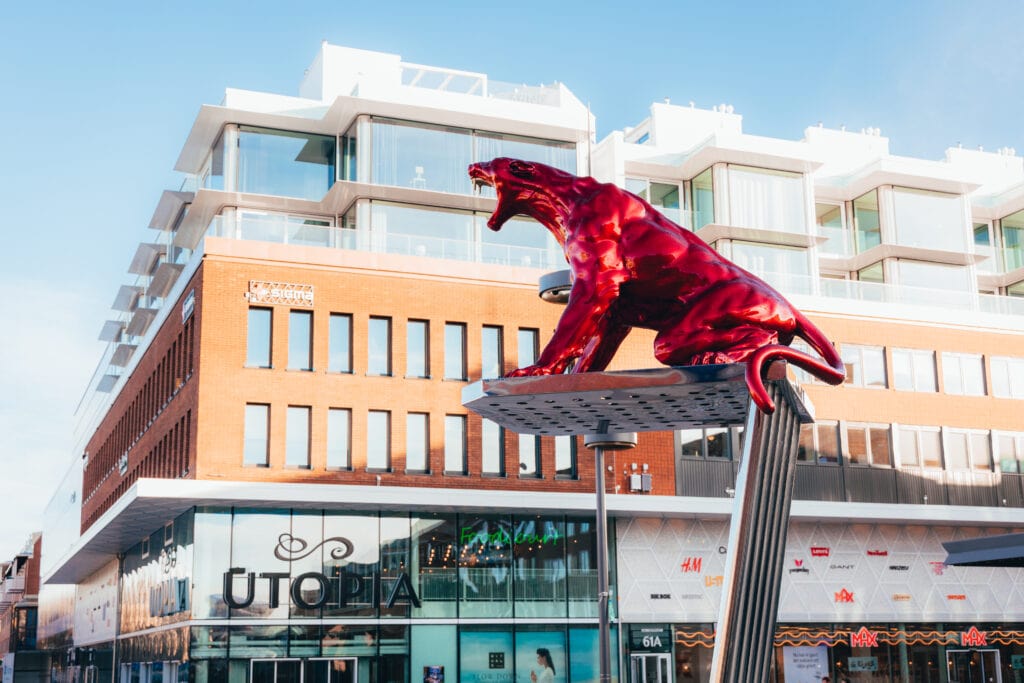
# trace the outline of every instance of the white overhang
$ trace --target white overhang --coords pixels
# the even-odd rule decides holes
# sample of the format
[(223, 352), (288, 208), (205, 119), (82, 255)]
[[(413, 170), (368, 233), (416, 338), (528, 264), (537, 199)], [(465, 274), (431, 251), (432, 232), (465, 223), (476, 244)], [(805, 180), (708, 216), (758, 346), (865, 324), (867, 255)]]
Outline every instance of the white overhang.
[(168, 230), (173, 229), (175, 221), (185, 205), (192, 202), (194, 196), (194, 192), (187, 192), (167, 190), (163, 192), (149, 224), (149, 228), (159, 230)]
[(968, 266), (986, 259), (987, 255), (952, 251), (932, 249), (887, 243), (875, 246), (860, 253), (846, 258), (822, 257), (821, 262), (822, 267), (829, 270), (839, 270), (854, 272), (888, 258), (895, 258), (958, 266)]
[(380, 201), (413, 204), (444, 209), (493, 212), (497, 200), (473, 195), (456, 194), (396, 186), (378, 185), (346, 181), (336, 181), (320, 201), (264, 195), (203, 189), (197, 193), (187, 216), (181, 223), (174, 237), (174, 245), (188, 249), (195, 249), (201, 237), (213, 219), (227, 207), (235, 207), (254, 211), (265, 210), (280, 214), (285, 213), (316, 215), (340, 215), (346, 213), (357, 199), (368, 198)]
[(989, 287), (1007, 287), (1018, 283), (1024, 281), (1024, 267), (1020, 267), (1008, 272), (999, 274), (994, 274), (978, 273), (978, 282), (980, 286)]
[(106, 320), (98, 337), (99, 341), (110, 342), (117, 342), (121, 340), (125, 325), (124, 322), (117, 320)]
[[(140, 479), (75, 542), (43, 580), (49, 584), (77, 583), (92, 575), (117, 554), (124, 552), (167, 522), (196, 506), (241, 507), (259, 509), (330, 509), (426, 512), (539, 513), (554, 511), (583, 515), (593, 513), (596, 499), (593, 493), (536, 492), (290, 483)], [(860, 503), (824, 503), (820, 501), (793, 501), (791, 517), (794, 521), (817, 521), (1000, 527), (1021, 527), (1020, 509), (922, 505), (899, 505)], [(607, 496), (608, 513), (614, 517), (643, 517), (713, 519), (724, 520), (730, 517), (734, 501), (727, 498), (707, 498), (668, 496), (641, 496), (619, 494)]]
[(111, 365), (121, 367), (127, 366), (137, 348), (135, 344), (120, 343), (116, 347), (109, 361)]
[(696, 235), (709, 244), (721, 239), (727, 239), (784, 246), (807, 248), (826, 241), (827, 238), (809, 234), (739, 227), (712, 223), (704, 226), (695, 232)]
[(852, 200), (879, 186), (888, 185), (955, 194), (969, 194), (981, 186), (975, 179), (967, 176), (957, 167), (947, 163), (900, 157), (884, 157), (870, 163), (847, 176), (815, 177), (815, 199), (846, 201)]
[[(586, 122), (579, 128), (556, 124), (501, 117), (466, 110), (462, 111), (400, 102), (393, 102), (356, 97), (342, 96), (337, 98), (320, 119), (275, 112), (260, 112), (210, 105), (202, 106), (176, 163), (175, 170), (187, 173), (197, 173), (213, 146), (224, 125), (228, 123), (297, 131), (334, 136), (345, 133), (359, 115), (366, 115), (462, 128), (474, 129), (576, 143), (585, 142), (587, 134)], [(554, 108), (555, 113), (565, 117), (562, 111)]]
[(144, 336), (159, 312), (157, 309), (149, 308), (138, 308), (134, 313), (126, 328), (126, 333), (131, 336)]

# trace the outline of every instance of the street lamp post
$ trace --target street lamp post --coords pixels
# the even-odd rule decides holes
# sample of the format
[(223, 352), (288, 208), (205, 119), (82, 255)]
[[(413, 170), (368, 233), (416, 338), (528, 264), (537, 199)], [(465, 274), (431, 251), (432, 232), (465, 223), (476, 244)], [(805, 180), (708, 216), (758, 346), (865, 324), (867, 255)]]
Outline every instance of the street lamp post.
[(584, 446), (594, 449), (595, 455), (597, 573), (597, 591), (599, 624), (598, 633), (599, 643), (600, 679), (601, 683), (611, 683), (610, 623), (609, 614), (609, 600), (610, 596), (608, 562), (609, 557), (607, 521), (605, 473), (604, 455), (606, 450), (622, 450), (634, 448), (638, 442), (636, 432), (607, 432), (608, 421), (604, 420), (599, 423), (598, 433), (584, 435)]

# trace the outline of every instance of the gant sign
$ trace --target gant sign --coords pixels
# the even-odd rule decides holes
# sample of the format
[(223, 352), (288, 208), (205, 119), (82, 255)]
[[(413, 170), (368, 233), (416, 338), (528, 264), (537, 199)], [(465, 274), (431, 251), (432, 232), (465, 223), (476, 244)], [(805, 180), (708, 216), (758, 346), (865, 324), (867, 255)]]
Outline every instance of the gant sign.
[[(268, 607), (275, 608), (281, 604), (283, 584), (285, 594), (295, 606), (305, 609), (318, 609), (325, 606), (345, 608), (355, 598), (365, 595), (368, 584), (371, 600), (390, 608), (401, 601), (419, 608), (421, 604), (407, 572), (398, 573), (390, 590), (385, 597), (380, 572), (364, 576), (348, 572), (345, 568), (338, 568), (330, 575), (319, 572), (305, 572), (291, 579), (289, 572), (254, 572), (242, 567), (232, 567), (223, 574), (223, 599), (228, 606), (234, 609), (247, 608), (255, 601), (257, 580), (268, 582)], [(339, 561), (351, 555), (354, 549), (351, 541), (343, 537), (332, 537), (311, 548), (305, 540), (286, 533), (280, 536), (273, 555), (280, 560), (293, 561), (307, 557), (320, 548), (329, 544), (336, 545), (329, 554), (332, 559)], [(238, 583), (243, 584), (240, 591)]]

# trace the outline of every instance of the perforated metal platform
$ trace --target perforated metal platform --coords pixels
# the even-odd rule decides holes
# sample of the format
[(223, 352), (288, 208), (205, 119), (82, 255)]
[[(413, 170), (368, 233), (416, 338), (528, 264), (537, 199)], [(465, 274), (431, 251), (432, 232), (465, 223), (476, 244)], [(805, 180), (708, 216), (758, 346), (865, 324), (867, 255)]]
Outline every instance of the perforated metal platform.
[[(744, 423), (748, 412), (749, 395), (744, 378), (745, 364), (670, 367), (630, 371), (585, 373), (481, 380), (466, 387), (462, 395), (464, 407), (514, 432), (550, 436), (596, 433), (602, 421), (607, 421), (607, 432), (628, 432), (671, 430)], [(768, 376), (785, 386), (787, 399), (796, 398), (789, 382), (785, 380), (785, 363), (774, 363)], [(803, 422), (812, 419), (800, 400), (795, 400)]]

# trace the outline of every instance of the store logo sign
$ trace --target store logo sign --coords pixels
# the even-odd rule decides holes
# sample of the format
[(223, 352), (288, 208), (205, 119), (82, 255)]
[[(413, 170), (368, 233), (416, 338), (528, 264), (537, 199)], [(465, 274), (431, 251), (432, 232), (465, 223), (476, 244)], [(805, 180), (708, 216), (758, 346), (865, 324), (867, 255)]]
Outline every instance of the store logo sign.
[(830, 564), (829, 569), (832, 570), (853, 570), (855, 566), (854, 564)]
[[(263, 572), (258, 574), (241, 567), (233, 567), (223, 574), (223, 599), (230, 608), (241, 609), (250, 606), (254, 601), (257, 578), (268, 581), (268, 603), (270, 608), (279, 607), (281, 600), (281, 582), (285, 582), (285, 591), (297, 608), (316, 609), (326, 606), (347, 607), (350, 599), (364, 595), (369, 583), (371, 599), (378, 599), (388, 608), (392, 608), (399, 600), (420, 608), (420, 601), (406, 572), (396, 574), (390, 593), (385, 598), (380, 572), (374, 572), (368, 576), (355, 575), (342, 568), (331, 577), (319, 572), (307, 572), (296, 576), (289, 584), (290, 572)], [(352, 542), (341, 536), (329, 538), (312, 547), (303, 539), (285, 533), (279, 536), (273, 555), (281, 561), (295, 561), (309, 556), (320, 548), (330, 545), (334, 546), (329, 553), (330, 559), (341, 560), (355, 552)], [(236, 578), (245, 579), (245, 596), (239, 598), (235, 591)]]
[(948, 594), (946, 599), (953, 601), (966, 601), (966, 594)]
[(939, 576), (943, 575), (945, 570), (947, 566), (944, 562), (938, 561), (931, 561), (929, 563), (932, 568), (933, 574)]
[(655, 600), (663, 600), (670, 599), (671, 595), (666, 593), (657, 593), (653, 594), (650, 594), (650, 599)]
[(790, 568), (789, 571), (790, 574), (797, 573), (809, 574), (809, 569), (803, 566), (805, 562), (801, 559), (794, 559), (794, 567)]
[(830, 547), (811, 547), (810, 552), (812, 557), (830, 557)]
[(973, 647), (987, 646), (987, 633), (978, 630), (976, 626), (972, 626), (967, 632), (961, 632), (961, 636), (960, 640), (962, 646)]
[(868, 630), (864, 625), (857, 631), (850, 634), (850, 647), (878, 647), (878, 633)]
[(702, 568), (702, 558), (698, 557), (686, 557), (680, 566), (683, 573), (699, 573)]
[(314, 285), (257, 281), (250, 281), (248, 291), (245, 295), (250, 304), (276, 304), (313, 307), (314, 303)]
[(909, 565), (888, 565), (888, 569), (892, 571), (909, 571)]
[(889, 554), (887, 550), (880, 550), (874, 549), (876, 550), (867, 550), (866, 552), (867, 556), (874, 557), (885, 557)]
[(854, 603), (854, 594), (846, 589), (844, 588), (834, 594), (836, 603)]
[(704, 579), (705, 581), (705, 585), (708, 587), (723, 586), (724, 576), (722, 575), (705, 575)]
[(892, 595), (893, 601), (898, 602), (906, 602), (911, 601), (912, 597), (910, 594), (900, 593), (896, 593)]

